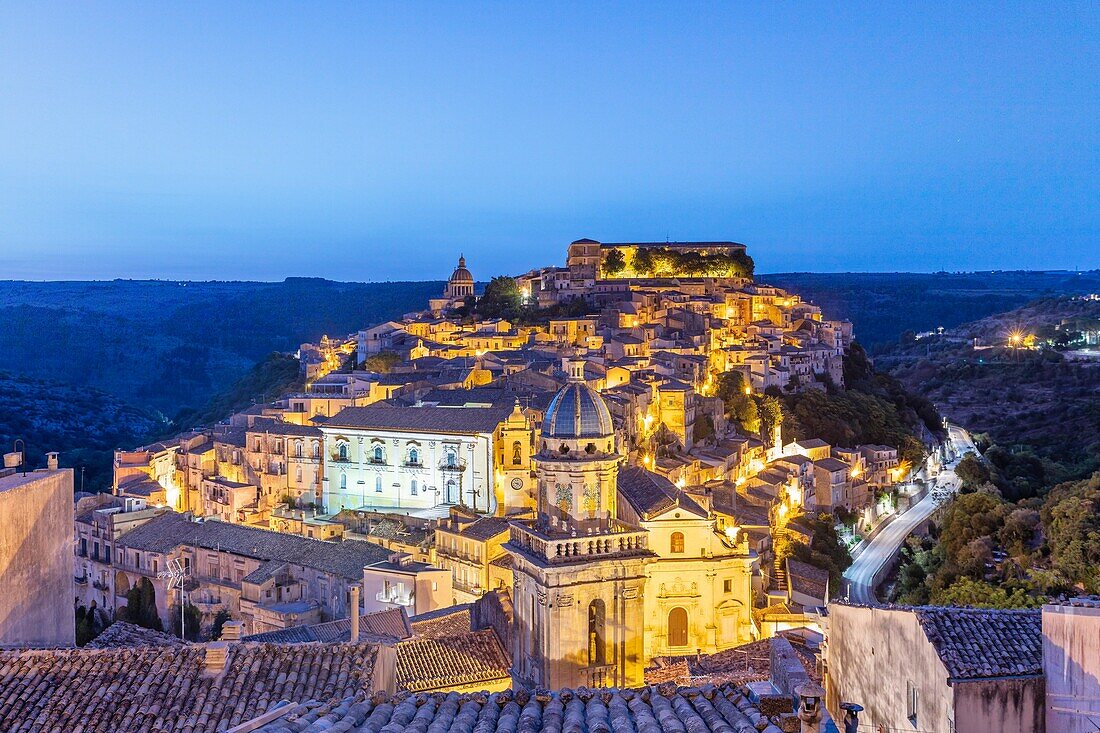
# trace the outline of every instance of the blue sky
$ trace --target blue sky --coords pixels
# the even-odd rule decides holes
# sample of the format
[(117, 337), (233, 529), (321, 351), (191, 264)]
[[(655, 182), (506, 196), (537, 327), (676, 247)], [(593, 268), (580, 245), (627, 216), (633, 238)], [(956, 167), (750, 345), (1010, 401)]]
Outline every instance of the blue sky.
[(349, 280), (445, 278), (461, 250), (479, 278), (563, 261), (566, 243), (584, 235), (605, 241), (728, 239), (746, 242), (761, 271), (850, 271), (1099, 267), (1100, 263), (1100, 4), (682, 3), (19, 3), (0, 3), (0, 278), (60, 279), (129, 277), (267, 279), (304, 275)]

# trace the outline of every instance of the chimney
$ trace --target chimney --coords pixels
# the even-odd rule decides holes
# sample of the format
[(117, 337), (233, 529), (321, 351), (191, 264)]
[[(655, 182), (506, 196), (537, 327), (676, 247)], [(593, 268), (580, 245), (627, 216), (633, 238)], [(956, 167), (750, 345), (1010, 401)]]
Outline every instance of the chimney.
[(230, 642), (240, 641), (243, 635), (243, 622), (239, 621), (228, 621), (223, 624), (220, 640)]
[(811, 681), (797, 686), (794, 691), (799, 698), (798, 717), (801, 722), (801, 733), (819, 733), (821, 727), (823, 700), (826, 691)]
[(225, 669), (228, 656), (229, 643), (225, 641), (208, 642), (205, 646), (204, 663), (204, 671), (207, 676), (216, 676), (221, 674)]
[(59, 453), (55, 451), (47, 452), (47, 466), (48, 470), (57, 470), (59, 462)]
[(351, 643), (358, 643), (360, 635), (360, 588), (358, 583), (351, 587), (350, 592), (351, 597), (349, 610), (351, 623), (350, 639)]

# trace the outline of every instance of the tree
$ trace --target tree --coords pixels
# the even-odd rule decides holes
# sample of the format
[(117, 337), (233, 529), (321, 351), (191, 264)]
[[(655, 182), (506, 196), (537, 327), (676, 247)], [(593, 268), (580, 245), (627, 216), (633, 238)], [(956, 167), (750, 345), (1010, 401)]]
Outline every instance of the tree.
[(616, 248), (610, 250), (604, 259), (603, 268), (606, 273), (610, 275), (616, 275), (623, 271), (626, 266), (626, 262), (622, 252)]
[(1014, 557), (1024, 557), (1029, 554), (1039, 536), (1040, 524), (1040, 516), (1037, 510), (1025, 508), (1016, 508), (1007, 516), (998, 536), (1001, 545)]
[(641, 275), (651, 274), (654, 269), (654, 261), (652, 249), (643, 247), (637, 249), (633, 256), (632, 268), (636, 274)]
[(515, 318), (520, 315), (522, 308), (522, 292), (514, 279), (506, 276), (498, 276), (493, 278), (487, 286), (483, 294), (476, 304), (475, 309), (478, 315), (487, 318)]
[(771, 445), (774, 429), (782, 424), (783, 414), (779, 400), (775, 397), (770, 395), (757, 396), (757, 402), (760, 419), (760, 432), (761, 438), (766, 444)]
[(363, 368), (368, 371), (384, 374), (390, 373), (392, 369), (401, 363), (401, 357), (397, 353), (390, 351), (381, 351), (367, 357), (363, 363)]
[(756, 403), (751, 395), (746, 394), (745, 389), (749, 385), (741, 371), (731, 370), (719, 375), (716, 381), (716, 396), (723, 400), (727, 415), (736, 421), (741, 427), (742, 431), (748, 434), (758, 434), (761, 428), (760, 413)]
[(838, 594), (843, 580), (843, 573), (853, 562), (847, 547), (840, 539), (836, 531), (835, 520), (831, 514), (821, 513), (808, 522), (812, 531), (812, 539), (809, 545), (799, 542), (792, 542), (789, 550), (783, 550), (797, 559), (829, 571), (831, 594)]
[(1100, 471), (1088, 479), (1059, 485), (1052, 489), (1042, 510), (1042, 516), (1051, 558), (1056, 568), (1072, 581), (1081, 584), (1088, 593), (1100, 593)]
[(986, 581), (964, 577), (957, 580), (944, 590), (932, 593), (932, 603), (936, 605), (959, 606), (999, 609), (1022, 608), (1035, 608), (1041, 606), (1045, 599), (1030, 594), (1022, 587), (1013, 588), (1003, 585), (996, 586)]
[(223, 608), (217, 611), (213, 619), (210, 631), (210, 640), (215, 641), (220, 639), (222, 634), (225, 623), (231, 620), (231, 614), (227, 609)]
[(131, 587), (127, 594), (127, 605), (122, 620), (147, 628), (158, 631), (163, 631), (163, 626), (157, 609), (155, 589), (149, 579), (143, 577)]
[(955, 468), (955, 473), (959, 478), (964, 489), (974, 489), (980, 485), (989, 482), (991, 478), (989, 469), (983, 461), (973, 452), (968, 452), (958, 463)]
[[(184, 621), (186, 625), (186, 640), (193, 641), (199, 641), (201, 638), (201, 631), (202, 615), (198, 608), (190, 603), (186, 603), (183, 611)], [(177, 603), (169, 609), (170, 621), (172, 634), (176, 636), (181, 636), (180, 624), (181, 620), (180, 608)]]

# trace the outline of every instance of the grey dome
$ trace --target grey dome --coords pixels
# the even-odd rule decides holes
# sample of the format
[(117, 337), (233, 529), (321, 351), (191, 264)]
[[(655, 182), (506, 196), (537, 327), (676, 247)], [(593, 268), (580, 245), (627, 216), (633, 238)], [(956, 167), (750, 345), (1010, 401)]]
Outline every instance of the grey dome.
[(606, 438), (615, 434), (609, 409), (601, 396), (585, 384), (578, 382), (571, 382), (561, 389), (554, 397), (545, 414), (542, 427), (542, 436), (547, 437), (570, 438)]

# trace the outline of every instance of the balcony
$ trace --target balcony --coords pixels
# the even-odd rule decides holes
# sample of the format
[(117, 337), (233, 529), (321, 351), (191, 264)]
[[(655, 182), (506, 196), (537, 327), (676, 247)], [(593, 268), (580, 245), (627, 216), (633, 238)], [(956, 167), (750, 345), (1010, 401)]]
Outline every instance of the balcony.
[(650, 554), (648, 547), (648, 532), (614, 524), (609, 529), (589, 536), (576, 536), (561, 534), (549, 534), (533, 527), (513, 526), (510, 533), (510, 544), (545, 562), (553, 564), (565, 564), (583, 561), (592, 556), (633, 556)]
[(396, 589), (391, 589), (387, 591), (383, 590), (378, 592), (375, 597), (378, 602), (388, 603), (408, 607), (414, 606), (414, 598), (412, 594), (408, 592), (401, 593)]
[(590, 666), (582, 670), (585, 681), (585, 686), (592, 688), (600, 688), (614, 686), (614, 665), (598, 665), (596, 666)]
[(439, 463), (438, 468), (440, 471), (461, 473), (465, 471), (467, 467), (467, 463), (465, 459), (459, 458), (453, 458), (451, 459), (445, 459)]

